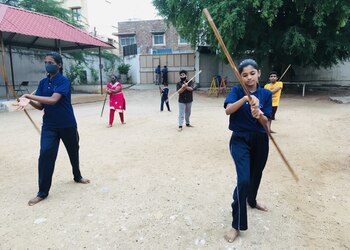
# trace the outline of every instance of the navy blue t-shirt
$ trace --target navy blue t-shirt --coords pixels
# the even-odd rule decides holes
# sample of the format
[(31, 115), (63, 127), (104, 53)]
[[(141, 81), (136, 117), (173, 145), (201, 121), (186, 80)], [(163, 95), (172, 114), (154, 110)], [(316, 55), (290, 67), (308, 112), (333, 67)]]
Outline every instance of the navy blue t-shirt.
[[(241, 106), (236, 112), (230, 115), (229, 125), (229, 129), (235, 132), (266, 132), (263, 126), (259, 122), (259, 121), (252, 116), (249, 103), (247, 102)], [(271, 118), (272, 108), (272, 94), (269, 90), (262, 88), (261, 89), (258, 83), (257, 90), (250, 94), (256, 96), (259, 100), (261, 110), (267, 118)], [(237, 86), (232, 88), (230, 92), (226, 98), (224, 102), (224, 109), (230, 103), (234, 103), (246, 95), (242, 86)]]
[(77, 125), (71, 103), (71, 88), (70, 81), (66, 77), (59, 73), (52, 78), (48, 77), (41, 80), (37, 89), (35, 95), (49, 97), (56, 93), (63, 95), (58, 102), (54, 105), (42, 104), (44, 108), (43, 127), (48, 128), (62, 128), (77, 127)]
[(162, 97), (163, 99), (167, 99), (168, 97), (169, 89), (170, 88), (166, 87), (162, 90)]

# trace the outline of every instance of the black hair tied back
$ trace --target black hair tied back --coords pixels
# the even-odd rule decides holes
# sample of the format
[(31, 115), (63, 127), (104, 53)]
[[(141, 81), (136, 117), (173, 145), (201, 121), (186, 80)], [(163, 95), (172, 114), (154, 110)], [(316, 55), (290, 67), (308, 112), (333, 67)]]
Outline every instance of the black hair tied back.
[(252, 59), (246, 59), (244, 60), (240, 63), (238, 67), (239, 73), (242, 73), (243, 69), (248, 66), (250, 65), (251, 66), (258, 70), (259, 70), (259, 67), (256, 61)]

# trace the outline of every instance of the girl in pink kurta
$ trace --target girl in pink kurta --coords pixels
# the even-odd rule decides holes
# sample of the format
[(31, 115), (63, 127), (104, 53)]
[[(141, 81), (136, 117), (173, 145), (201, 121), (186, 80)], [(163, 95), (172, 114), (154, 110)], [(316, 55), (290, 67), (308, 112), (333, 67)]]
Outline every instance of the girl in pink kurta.
[(112, 127), (113, 124), (115, 111), (119, 112), (120, 119), (122, 124), (125, 124), (124, 119), (124, 111), (126, 108), (126, 103), (122, 90), (122, 85), (118, 82), (117, 81), (116, 76), (112, 75), (111, 78), (111, 82), (107, 84), (107, 94), (110, 95), (110, 108), (109, 123), (108, 127)]

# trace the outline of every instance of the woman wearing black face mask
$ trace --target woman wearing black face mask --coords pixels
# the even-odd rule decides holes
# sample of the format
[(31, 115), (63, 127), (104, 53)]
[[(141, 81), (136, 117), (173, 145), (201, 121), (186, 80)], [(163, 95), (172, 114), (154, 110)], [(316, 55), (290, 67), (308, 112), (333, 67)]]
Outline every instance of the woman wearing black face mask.
[(29, 102), (35, 108), (39, 110), (44, 110), (43, 123), (41, 133), (39, 164), (39, 191), (36, 196), (27, 203), (32, 206), (46, 198), (49, 195), (55, 163), (59, 147), (60, 140), (62, 140), (68, 153), (72, 167), (74, 179), (74, 182), (86, 184), (91, 181), (82, 177), (79, 168), (79, 137), (77, 129), (77, 125), (71, 103), (71, 86), (69, 81), (66, 77), (62, 75), (63, 69), (62, 70), (63, 63), (61, 55), (56, 52), (49, 52), (45, 58), (45, 68), (47, 72), (47, 77), (40, 81), (38, 88), (34, 95), (26, 94), (21, 97), (18, 104), (19, 110), (23, 110)]
[(177, 90), (179, 94), (179, 116), (178, 120), (179, 126), (178, 131), (181, 132), (183, 127), (183, 123), (185, 119), (186, 127), (194, 127), (190, 124), (191, 106), (192, 108), (193, 96), (193, 90), (192, 81), (188, 82), (187, 81), (187, 73), (185, 70), (181, 70), (179, 73), (181, 81), (177, 83)]
[(121, 123), (125, 125), (124, 118), (124, 111), (126, 108), (126, 103), (123, 92), (122, 91), (122, 86), (118, 81), (117, 83), (117, 79), (115, 75), (111, 75), (111, 82), (107, 84), (107, 94), (110, 95), (110, 108), (109, 123), (107, 127), (111, 128), (113, 124), (115, 111), (118, 111)]

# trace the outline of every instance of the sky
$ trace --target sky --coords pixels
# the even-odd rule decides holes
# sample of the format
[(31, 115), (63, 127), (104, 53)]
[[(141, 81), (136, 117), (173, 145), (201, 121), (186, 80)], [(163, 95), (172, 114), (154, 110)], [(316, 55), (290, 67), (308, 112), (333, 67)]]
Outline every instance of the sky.
[(112, 2), (116, 2), (118, 7), (116, 18), (118, 21), (135, 20), (143, 20), (158, 19), (161, 17), (157, 16), (157, 12), (155, 8), (152, 3), (152, 0), (115, 0)]
[(88, 15), (90, 20), (89, 22), (90, 28), (89, 32), (93, 32), (94, 29), (96, 29), (97, 35), (104, 37), (117, 38), (111, 34), (117, 33), (117, 23), (122, 21), (135, 20), (143, 20), (160, 19), (155, 8), (152, 3), (152, 0), (98, 0), (102, 2), (90, 2), (94, 4), (87, 10), (89, 11)]

